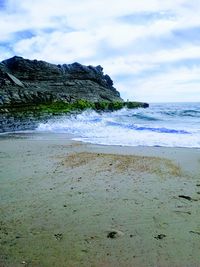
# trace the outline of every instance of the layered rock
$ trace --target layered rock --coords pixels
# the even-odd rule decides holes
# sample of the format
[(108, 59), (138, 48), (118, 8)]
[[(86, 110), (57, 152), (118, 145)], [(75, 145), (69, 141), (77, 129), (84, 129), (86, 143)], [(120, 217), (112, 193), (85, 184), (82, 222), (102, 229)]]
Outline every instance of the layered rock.
[(5, 60), (0, 63), (0, 107), (25, 105), (55, 101), (59, 101), (72, 102), (78, 99), (85, 99), (92, 102), (107, 100), (108, 101), (122, 101), (119, 93), (113, 86), (113, 82), (109, 76), (104, 74), (101, 66), (94, 67), (92, 66), (85, 66), (78, 63), (58, 65), (48, 63), (44, 61), (30, 60), (15, 56), (15, 57)]

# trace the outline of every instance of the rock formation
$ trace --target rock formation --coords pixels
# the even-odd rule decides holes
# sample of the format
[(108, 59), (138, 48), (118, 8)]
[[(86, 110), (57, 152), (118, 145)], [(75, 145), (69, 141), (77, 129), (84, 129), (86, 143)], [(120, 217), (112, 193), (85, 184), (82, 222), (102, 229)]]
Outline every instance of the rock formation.
[(94, 67), (92, 66), (85, 66), (78, 63), (58, 65), (48, 63), (44, 61), (30, 60), (15, 56), (15, 57), (5, 60), (0, 63), (0, 107), (25, 105), (55, 101), (59, 101), (72, 102), (78, 99), (85, 99), (92, 102), (107, 100), (108, 101), (122, 101), (119, 93), (113, 86), (113, 82), (109, 76), (104, 74), (101, 66)]

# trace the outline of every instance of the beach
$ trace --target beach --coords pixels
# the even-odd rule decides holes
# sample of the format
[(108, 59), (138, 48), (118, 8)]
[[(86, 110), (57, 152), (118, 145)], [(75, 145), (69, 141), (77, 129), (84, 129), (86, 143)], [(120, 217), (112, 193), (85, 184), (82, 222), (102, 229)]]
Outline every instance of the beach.
[(72, 141), (70, 136), (64, 134), (21, 133), (0, 135), (0, 263), (1, 267), (10, 267), (27, 266), (42, 267), (115, 266), (137, 267), (156, 266), (182, 267), (186, 266), (195, 267), (200, 266), (200, 171), (200, 149), (191, 148), (107, 146)]

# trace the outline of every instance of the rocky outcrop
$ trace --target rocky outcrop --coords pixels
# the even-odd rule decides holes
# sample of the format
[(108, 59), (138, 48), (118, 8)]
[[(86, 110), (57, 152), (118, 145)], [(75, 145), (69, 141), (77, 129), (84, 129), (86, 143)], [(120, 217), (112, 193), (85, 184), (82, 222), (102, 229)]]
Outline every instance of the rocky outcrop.
[(78, 63), (58, 65), (48, 63), (44, 61), (30, 60), (15, 56), (15, 57), (5, 60), (0, 63), (0, 107), (13, 106), (17, 106), (48, 102), (57, 101), (73, 102), (78, 99), (85, 99), (92, 102), (107, 100), (108, 101), (122, 101), (119, 93), (113, 86), (113, 82), (109, 76), (104, 74), (101, 66), (94, 67), (92, 66), (85, 66)]

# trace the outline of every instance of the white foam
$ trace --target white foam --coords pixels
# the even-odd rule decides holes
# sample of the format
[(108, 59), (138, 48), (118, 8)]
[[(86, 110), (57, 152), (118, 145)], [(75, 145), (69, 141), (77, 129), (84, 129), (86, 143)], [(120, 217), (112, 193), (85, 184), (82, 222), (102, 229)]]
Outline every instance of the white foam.
[[(153, 128), (153, 129), (161, 127), (168, 128), (172, 127), (176, 130), (183, 130), (187, 131), (187, 124), (179, 123), (171, 123), (171, 125), (167, 125), (167, 123), (162, 121), (141, 121), (138, 119), (133, 118), (134, 114), (144, 111), (142, 110), (135, 110), (129, 111), (125, 109), (117, 112), (99, 114), (93, 111), (88, 111), (76, 116), (67, 117), (67, 116), (57, 120), (52, 120), (47, 123), (41, 123), (37, 129), (37, 131), (42, 132), (69, 133), (74, 135), (74, 140), (93, 143), (97, 144), (110, 145), (137, 146), (155, 146), (178, 147), (196, 147), (200, 148), (200, 130), (194, 127), (189, 129), (190, 133), (185, 134), (157, 132), (150, 130), (138, 130), (137, 127), (146, 126)], [(135, 126), (132, 128), (128, 127), (131, 123)]]

